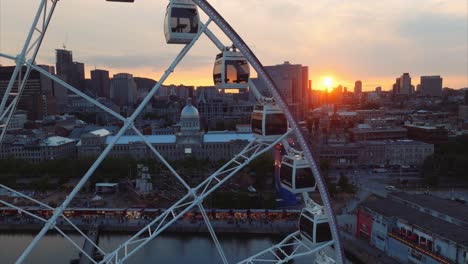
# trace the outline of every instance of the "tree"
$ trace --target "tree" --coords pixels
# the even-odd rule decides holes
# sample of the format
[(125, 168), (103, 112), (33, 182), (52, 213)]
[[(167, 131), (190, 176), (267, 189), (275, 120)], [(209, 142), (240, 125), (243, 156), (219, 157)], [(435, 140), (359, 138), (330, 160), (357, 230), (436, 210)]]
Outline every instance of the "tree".
[(338, 184), (338, 185), (341, 189), (343, 191), (347, 190), (349, 187), (349, 180), (347, 176), (341, 173), (340, 176), (340, 177), (337, 184)]
[(273, 158), (269, 153), (265, 153), (252, 161), (248, 166), (251, 171), (255, 173), (256, 177), (255, 189), (256, 188), (262, 190), (265, 186), (267, 177), (272, 177), (274, 173), (274, 162)]
[(438, 177), (439, 171), (436, 167), (440, 167), (439, 160), (433, 155), (426, 157), (421, 170), (422, 176), (424, 179), (425, 183), (431, 186), (437, 186), (438, 184)]

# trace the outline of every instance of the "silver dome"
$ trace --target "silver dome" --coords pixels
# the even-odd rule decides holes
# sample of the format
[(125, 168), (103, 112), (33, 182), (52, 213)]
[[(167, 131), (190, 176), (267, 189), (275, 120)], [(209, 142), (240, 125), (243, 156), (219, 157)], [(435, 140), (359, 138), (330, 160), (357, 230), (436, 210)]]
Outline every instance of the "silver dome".
[(184, 107), (181, 113), (181, 120), (187, 118), (199, 118), (199, 112), (196, 107), (192, 106), (194, 105), (189, 104)]

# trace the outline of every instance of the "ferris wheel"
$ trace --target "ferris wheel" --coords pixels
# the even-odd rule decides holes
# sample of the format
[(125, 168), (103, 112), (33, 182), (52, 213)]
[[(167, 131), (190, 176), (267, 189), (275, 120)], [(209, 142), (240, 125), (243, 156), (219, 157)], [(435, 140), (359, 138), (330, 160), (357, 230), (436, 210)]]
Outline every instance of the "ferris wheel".
[[(124, 117), (36, 64), (35, 60), (44, 38), (59, 0), (41, 0), (25, 42), (19, 54), (14, 56), (0, 52), (0, 56), (14, 61), (16, 66), (3, 96), (0, 106), (0, 145), (3, 140), (24, 90), (31, 71), (37, 71), (123, 122), (123, 126), (112, 139), (93, 164), (69, 194), (61, 205), (55, 208), (3, 185), (0, 186), (41, 207), (53, 210), (53, 214), (46, 218), (37, 215), (13, 204), (0, 200), (3, 205), (11, 207), (44, 223), (41, 230), (20, 256), (16, 263), (23, 263), (47, 232), (53, 228), (70, 242), (93, 263), (125, 263), (129, 258), (189, 212), (193, 210), (199, 210), (223, 263), (229, 263), (204, 207), (203, 202), (207, 197), (234, 176), (254, 159), (271, 150), (280, 143), (286, 151), (281, 163), (280, 178), (281, 186), (287, 190), (302, 197), (304, 206), (297, 225), (297, 231), (287, 236), (279, 243), (246, 259), (239, 263), (285, 263), (298, 257), (310, 257), (312, 263), (344, 263), (343, 253), (340, 243), (337, 225), (325, 183), (314, 159), (311, 150), (290, 110), (280, 95), (276, 86), (260, 62), (247, 45), (226, 20), (205, 0), (169, 0), (164, 21), (164, 33), (167, 44), (185, 45), (157, 83), (139, 105), (130, 117)], [(258, 102), (253, 111), (251, 124), (254, 138), (247, 146), (219, 169), (196, 186), (189, 185), (135, 126), (134, 122), (162, 85), (203, 34), (207, 36), (220, 51), (215, 57), (213, 71), (213, 81), (216, 89), (250, 89), (255, 95)], [(128, 131), (133, 131), (186, 189), (185, 195), (142, 228), (126, 241), (110, 252), (105, 252), (69, 219), (63, 214), (71, 202), (86, 183), (120, 138)], [(71, 239), (56, 224), (59, 219), (66, 222), (97, 249), (103, 256), (102, 260), (96, 261)], [(260, 79), (264, 81), (272, 97), (268, 98), (262, 95), (250, 78), (251, 69), (255, 71)], [(226, 45), (208, 28), (214, 22), (228, 38), (232, 42)], [(323, 204), (316, 203), (308, 194), (315, 191), (319, 192)], [(106, 0), (110, 2), (134, 2), (134, 0)], [(208, 18), (206, 22), (202, 20), (199, 12), (204, 12)], [(292, 147), (288, 140), (294, 136), (296, 144)]]

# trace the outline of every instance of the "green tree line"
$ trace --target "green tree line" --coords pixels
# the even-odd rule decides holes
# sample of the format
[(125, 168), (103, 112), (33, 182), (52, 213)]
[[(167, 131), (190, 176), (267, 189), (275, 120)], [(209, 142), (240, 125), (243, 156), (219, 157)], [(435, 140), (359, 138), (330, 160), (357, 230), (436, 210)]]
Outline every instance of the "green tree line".
[(434, 154), (426, 158), (422, 166), (421, 173), (427, 184), (431, 186), (436, 186), (440, 184), (443, 179), (448, 179), (458, 181), (463, 184), (468, 184), (468, 136), (464, 135), (455, 138), (446, 143), (436, 145)]

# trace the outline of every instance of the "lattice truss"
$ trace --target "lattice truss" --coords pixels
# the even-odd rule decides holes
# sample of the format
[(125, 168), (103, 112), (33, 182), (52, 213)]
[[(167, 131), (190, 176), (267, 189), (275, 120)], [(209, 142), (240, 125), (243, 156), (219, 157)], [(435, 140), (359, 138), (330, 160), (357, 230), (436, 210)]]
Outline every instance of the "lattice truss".
[[(189, 43), (185, 45), (155, 85), (138, 106), (131, 116), (125, 117), (107, 107), (96, 100), (37, 65), (35, 61), (59, 0), (41, 0), (24, 44), (19, 54), (15, 56), (6, 54), (0, 52), (0, 56), (14, 61), (16, 66), (3, 96), (0, 106), (0, 143), (4, 140), (6, 132), (26, 86), (30, 72), (35, 70), (123, 122), (123, 126), (117, 133), (59, 207), (55, 208), (1, 184), (0, 187), (34, 204), (38, 207), (53, 212), (48, 219), (32, 211), (2, 200), (0, 202), (5, 206), (13, 208), (24, 214), (44, 223), (41, 230), (15, 263), (23, 263), (43, 237), (50, 230), (55, 230), (81, 252), (92, 263), (123, 263), (130, 257), (182, 217), (193, 209), (199, 210), (217, 249), (223, 263), (229, 263), (203, 205), (204, 199), (230, 179), (253, 160), (280, 143), (287, 145), (287, 137), (295, 135), (297, 142), (315, 177), (323, 202), (323, 210), (328, 219), (333, 237), (330, 242), (318, 244), (305, 243), (299, 231), (292, 233), (279, 243), (239, 263), (284, 263), (301, 256), (314, 256), (316, 263), (343, 263), (342, 252), (338, 237), (336, 221), (331, 209), (330, 199), (323, 180), (307, 143), (291, 113), (279, 94), (275, 85), (260, 62), (237, 33), (206, 0), (192, 0), (209, 18), (205, 23), (201, 21), (198, 32)], [(272, 141), (267, 141), (257, 138), (251, 142), (237, 155), (195, 187), (189, 185), (135, 126), (134, 122), (162, 85), (194, 45), (202, 34), (206, 35), (221, 52), (227, 48), (208, 27), (213, 22), (220, 28), (238, 49), (256, 72), (259, 78), (265, 82), (276, 103), (281, 109), (286, 117), (290, 128), (283, 135)], [(65, 216), (64, 212), (119, 140), (128, 130), (132, 130), (183, 186), (188, 193), (126, 241), (112, 251), (106, 252), (96, 244), (70, 219)], [(98, 262), (84, 250), (59, 227), (58, 223), (78, 233), (87, 241), (104, 257)], [(265, 100), (250, 80), (249, 87), (259, 100)], [(335, 261), (323, 254), (325, 248), (330, 249), (333, 244)], [(304, 198), (308, 204), (308, 195), (304, 193)], [(25, 73), (22, 77), (22, 67), (26, 67)]]

